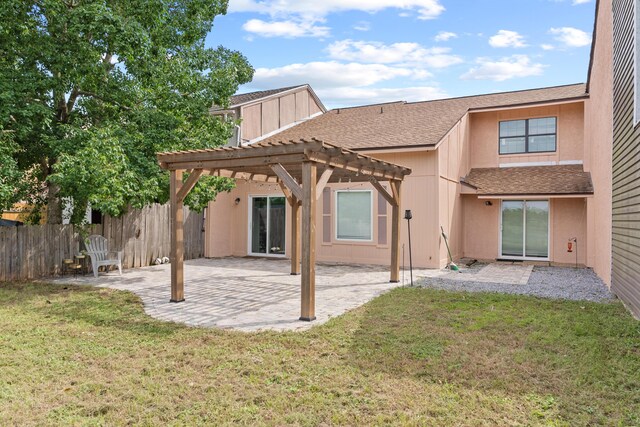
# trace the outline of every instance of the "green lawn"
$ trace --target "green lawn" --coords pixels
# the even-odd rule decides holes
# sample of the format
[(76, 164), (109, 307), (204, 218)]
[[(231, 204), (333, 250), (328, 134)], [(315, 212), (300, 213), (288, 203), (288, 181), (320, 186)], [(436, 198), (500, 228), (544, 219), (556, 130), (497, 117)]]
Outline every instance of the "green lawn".
[(620, 304), (596, 304), (488, 294), (465, 294), (431, 290), (397, 289), (363, 307), (304, 333), (245, 333), (189, 328), (153, 320), (144, 314), (139, 299), (132, 294), (103, 289), (63, 287), (28, 283), (0, 283), (0, 425), (110, 425), (139, 424), (356, 425), (395, 424), (418, 425), (640, 425), (640, 323), (632, 319)]

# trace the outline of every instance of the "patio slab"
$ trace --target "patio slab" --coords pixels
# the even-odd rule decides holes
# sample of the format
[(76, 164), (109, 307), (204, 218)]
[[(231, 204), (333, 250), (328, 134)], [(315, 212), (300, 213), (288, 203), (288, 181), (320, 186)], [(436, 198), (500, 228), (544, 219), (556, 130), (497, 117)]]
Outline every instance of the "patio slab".
[[(313, 323), (300, 321), (300, 276), (289, 275), (290, 265), (288, 260), (249, 258), (194, 259), (185, 263), (185, 301), (180, 303), (170, 303), (170, 264), (125, 270), (120, 277), (117, 272), (101, 273), (97, 280), (93, 276), (67, 277), (53, 280), (54, 282), (97, 286), (133, 292), (143, 300), (145, 313), (157, 319), (182, 323), (192, 326), (226, 328), (244, 331), (269, 330), (303, 330), (319, 324), (367, 302), (402, 283), (389, 283), (389, 268), (384, 266), (318, 264), (316, 268), (316, 319)], [(446, 274), (437, 270), (425, 270), (415, 269), (413, 278)]]

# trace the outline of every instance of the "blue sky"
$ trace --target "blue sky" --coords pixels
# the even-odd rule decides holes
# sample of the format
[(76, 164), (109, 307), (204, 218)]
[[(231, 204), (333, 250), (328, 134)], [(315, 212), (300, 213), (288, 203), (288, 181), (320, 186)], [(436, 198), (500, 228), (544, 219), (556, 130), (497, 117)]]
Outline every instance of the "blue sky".
[(241, 88), (241, 92), (310, 83), (328, 108), (401, 100), (414, 101), (576, 83), (586, 81), (595, 4), (592, 0), (229, 0), (229, 14), (217, 18), (207, 40), (209, 46), (221, 45), (241, 51), (257, 70), (253, 82)]

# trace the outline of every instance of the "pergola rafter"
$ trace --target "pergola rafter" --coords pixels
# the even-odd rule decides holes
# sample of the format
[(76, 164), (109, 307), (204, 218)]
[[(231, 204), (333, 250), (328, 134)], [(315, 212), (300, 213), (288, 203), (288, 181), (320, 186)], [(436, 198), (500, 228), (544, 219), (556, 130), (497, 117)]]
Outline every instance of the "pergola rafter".
[[(291, 274), (301, 274), (301, 320), (315, 320), (315, 275), (316, 203), (328, 183), (349, 182), (370, 182), (392, 206), (391, 272), (390, 281), (399, 282), (399, 264), (400, 189), (403, 178), (411, 173), (410, 169), (363, 155), (316, 139), (309, 141), (304, 140), (272, 143), (258, 143), (247, 146), (162, 153), (157, 155), (161, 167), (170, 171), (172, 228), (171, 265), (171, 302), (184, 301), (183, 252), (183, 201), (204, 173), (211, 175), (261, 182), (271, 182), (279, 184), (291, 208)], [(381, 185), (380, 181), (389, 181), (390, 193)], [(186, 181), (182, 182), (182, 172), (191, 172)]]

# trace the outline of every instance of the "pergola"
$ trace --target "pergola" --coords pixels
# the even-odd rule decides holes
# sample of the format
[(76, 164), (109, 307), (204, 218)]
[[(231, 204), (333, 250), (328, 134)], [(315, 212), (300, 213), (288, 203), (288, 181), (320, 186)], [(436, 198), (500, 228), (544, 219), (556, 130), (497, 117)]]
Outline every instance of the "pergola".
[[(348, 182), (370, 182), (392, 207), (391, 269), (390, 282), (398, 282), (400, 261), (399, 240), (400, 224), (401, 184), (405, 176), (411, 173), (410, 169), (366, 156), (316, 139), (269, 143), (255, 143), (247, 146), (160, 153), (157, 157), (161, 167), (170, 171), (171, 233), (171, 302), (184, 302), (183, 245), (183, 201), (203, 174), (279, 184), (291, 209), (291, 275), (301, 274), (301, 320), (312, 321), (315, 317), (316, 202), (327, 183)], [(183, 171), (190, 173), (186, 181), (182, 182)], [(383, 181), (388, 181), (390, 192), (382, 186)]]

